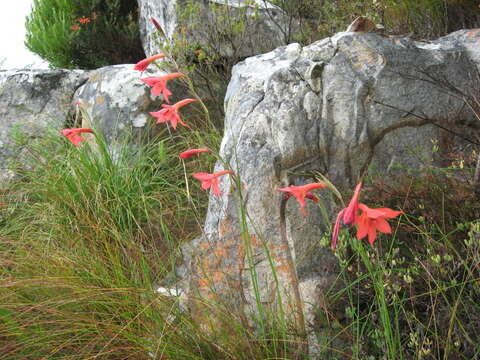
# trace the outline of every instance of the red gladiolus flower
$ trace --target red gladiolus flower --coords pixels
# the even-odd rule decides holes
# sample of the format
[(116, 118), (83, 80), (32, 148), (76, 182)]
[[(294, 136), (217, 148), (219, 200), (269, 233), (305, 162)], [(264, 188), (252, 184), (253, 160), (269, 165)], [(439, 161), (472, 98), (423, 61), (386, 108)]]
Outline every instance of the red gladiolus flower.
[(347, 208), (342, 209), (337, 216), (333, 231), (332, 232), (332, 248), (335, 250), (341, 225), (342, 217), (344, 225), (352, 225), (356, 222), (359, 202), (359, 197), (362, 185), (361, 181), (356, 187), (354, 194)]
[(165, 102), (169, 103), (169, 96), (172, 95), (171, 91), (166, 87), (168, 80), (179, 77), (183, 77), (186, 75), (176, 72), (178, 73), (172, 73), (164, 76), (158, 77), (152, 76), (141, 79), (140, 80), (152, 87), (152, 95), (155, 96), (162, 94)]
[(80, 26), (76, 25), (78, 24), (73, 24), (70, 28), (71, 30), (75, 32), (76, 31), (80, 30)]
[(358, 224), (358, 228), (356, 237), (360, 240), (368, 235), (368, 240), (371, 245), (373, 245), (376, 239), (377, 235), (377, 230), (383, 233), (390, 234), (392, 231), (391, 227), (385, 219), (394, 218), (403, 212), (401, 211), (395, 211), (391, 209), (387, 208), (382, 208), (372, 209), (365, 205), (360, 203), (358, 207), (363, 213), (357, 218), (356, 223)]
[(167, 57), (166, 56), (166, 55), (162, 53), (155, 55), (144, 59), (139, 62), (134, 66), (134, 70), (138, 70), (142, 72), (143, 73), (150, 64), (155, 61), (159, 59)]
[(76, 20), (76, 21), (82, 24), (86, 24), (92, 21), (89, 18), (83, 17)]
[(71, 141), (77, 148), (84, 139), (78, 134), (83, 133), (93, 133), (93, 130), (89, 128), (75, 128), (71, 129), (67, 129), (61, 130), (61, 133)]
[(180, 101), (173, 105), (162, 104), (163, 109), (156, 112), (150, 112), (150, 115), (157, 118), (157, 123), (170, 122), (174, 130), (176, 129), (177, 123), (179, 123), (186, 127), (190, 127), (182, 121), (178, 113), (179, 109), (189, 103), (196, 101), (198, 100), (193, 99), (185, 99)]
[(206, 152), (210, 152), (210, 149), (206, 148), (199, 148), (197, 149), (190, 149), (179, 154), (179, 157), (182, 159), (186, 159), (192, 156), (196, 155), (200, 153)]
[(213, 193), (216, 195), (221, 195), (222, 193), (219, 188), (219, 181), (218, 177), (228, 174), (233, 174), (233, 171), (229, 170), (224, 170), (214, 173), (195, 173), (191, 175), (196, 179), (201, 181), (201, 187), (206, 190), (210, 188), (212, 188)]
[(284, 188), (277, 188), (278, 191), (286, 192), (288, 197), (293, 196), (296, 198), (300, 205), (300, 206), (302, 212), (306, 217), (307, 213), (304, 207), (305, 205), (305, 198), (309, 198), (316, 202), (320, 201), (315, 195), (308, 193), (312, 190), (320, 188), (324, 188), (327, 186), (323, 183), (319, 182), (320, 183), (313, 183), (300, 186), (291, 185), (291, 186)]

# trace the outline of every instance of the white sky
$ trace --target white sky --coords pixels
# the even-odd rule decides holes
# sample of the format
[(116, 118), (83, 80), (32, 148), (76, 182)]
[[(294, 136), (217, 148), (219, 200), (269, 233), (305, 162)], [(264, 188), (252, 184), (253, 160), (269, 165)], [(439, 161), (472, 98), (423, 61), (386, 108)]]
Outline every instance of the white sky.
[(48, 68), (48, 64), (43, 61), (37, 56), (26, 49), (24, 45), (25, 31), (25, 18), (30, 12), (33, 0), (0, 0), (0, 69), (25, 68), (25, 67), (36, 68)]

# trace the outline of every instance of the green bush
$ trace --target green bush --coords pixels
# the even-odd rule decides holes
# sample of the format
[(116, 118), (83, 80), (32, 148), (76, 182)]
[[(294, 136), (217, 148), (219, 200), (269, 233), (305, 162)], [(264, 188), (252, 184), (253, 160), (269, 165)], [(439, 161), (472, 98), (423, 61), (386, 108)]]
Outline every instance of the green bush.
[(113, 64), (126, 63), (135, 63), (143, 58), (144, 54), (139, 35), (138, 22), (138, 14), (136, 2), (128, 0), (88, 0), (82, 1), (60, 0), (34, 0), (34, 5), (31, 13), (26, 20), (26, 45), (30, 50), (49, 62), (52, 67), (91, 69)]

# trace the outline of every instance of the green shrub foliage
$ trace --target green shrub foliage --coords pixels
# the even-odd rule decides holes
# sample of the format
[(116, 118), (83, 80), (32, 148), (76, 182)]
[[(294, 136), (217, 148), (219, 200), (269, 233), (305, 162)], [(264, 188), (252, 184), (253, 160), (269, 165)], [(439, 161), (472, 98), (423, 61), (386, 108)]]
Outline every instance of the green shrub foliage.
[(128, 0), (35, 0), (30, 16), (26, 20), (27, 35), (26, 40), (26, 47), (49, 62), (52, 67), (90, 69), (113, 64), (136, 62), (145, 57), (139, 35), (138, 20), (138, 10), (136, 1)]
[(480, 13), (477, 2), (469, 0), (407, 0), (403, 1), (389, 0), (358, 1), (342, 0), (321, 0), (317, 1), (303, 0), (271, 0), (271, 2), (285, 10), (287, 14), (299, 22), (299, 29), (296, 33), (292, 32), (291, 40), (307, 44), (315, 40), (331, 36), (334, 32), (344, 31), (352, 20), (359, 16), (366, 16), (375, 22), (383, 24), (387, 34), (409, 34), (415, 38), (424, 39), (433, 39), (463, 28), (474, 28), (480, 26)]

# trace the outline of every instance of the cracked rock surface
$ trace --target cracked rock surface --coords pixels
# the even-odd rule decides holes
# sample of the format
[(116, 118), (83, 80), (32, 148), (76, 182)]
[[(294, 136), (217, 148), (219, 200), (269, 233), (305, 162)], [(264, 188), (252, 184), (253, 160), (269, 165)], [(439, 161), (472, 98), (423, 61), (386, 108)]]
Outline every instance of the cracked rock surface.
[[(156, 18), (167, 38), (171, 41), (177, 38), (179, 32), (183, 33), (188, 44), (195, 44), (201, 47), (214, 46), (217, 53), (224, 57), (232, 57), (241, 58), (258, 54), (273, 49), (286, 43), (288, 20), (281, 9), (263, 0), (196, 0), (192, 2), (198, 10), (186, 20), (182, 20), (183, 13), (187, 10), (187, 0), (139, 0), (140, 18), (139, 22), (142, 41), (145, 53), (149, 56), (156, 54), (161, 50), (158, 43), (164, 41), (157, 33), (155, 28), (151, 22), (151, 18)], [(222, 34), (224, 27), (229, 28), (231, 20), (243, 16), (245, 11), (247, 26), (233, 39)], [(212, 11), (212, 6), (217, 7), (217, 11)]]
[[(377, 175), (388, 176), (393, 165), (419, 168), (422, 164), (414, 154), (432, 158), (432, 142), (438, 139), (439, 129), (430, 122), (446, 123), (475, 121), (474, 116), (453, 88), (468, 92), (479, 87), (477, 73), (480, 62), (480, 30), (457, 32), (432, 42), (416, 42), (407, 38), (390, 38), (371, 33), (342, 33), (304, 47), (294, 44), (279, 48), (269, 53), (249, 58), (235, 66), (225, 99), (225, 131), (220, 154), (240, 178), (247, 213), (248, 237), (242, 239), (240, 232), (239, 201), (230, 178), (224, 177), (221, 182), (222, 197), (211, 196), (203, 236), (185, 248), (188, 292), (209, 298), (220, 297), (242, 313), (255, 312), (256, 302), (247, 259), (250, 247), (256, 270), (261, 303), (273, 305), (278, 287), (284, 301), (293, 309), (293, 285), (300, 289), (307, 324), (312, 330), (317, 322), (315, 311), (325, 305), (325, 294), (337, 276), (337, 262), (330, 249), (319, 245), (321, 239), (330, 223), (325, 224), (318, 207), (311, 201), (307, 201), (308, 216), (303, 216), (295, 199), (288, 201), (285, 220), (288, 241), (299, 283), (292, 281), (285, 244), (280, 235), (280, 207), (281, 195), (276, 188), (313, 182), (312, 171), (319, 171), (340, 189), (352, 189), (366, 168)], [(315, 191), (330, 212), (339, 210), (326, 190)], [(273, 278), (265, 248), (277, 268), (278, 286)], [(219, 162), (215, 171), (224, 169)]]
[(0, 182), (7, 179), (12, 175), (8, 167), (8, 159), (17, 157), (19, 149), (14, 146), (12, 135), (16, 127), (34, 137), (48, 127), (62, 128), (71, 109), (73, 95), (77, 88), (87, 80), (88, 76), (86, 72), (82, 71), (52, 70), (10, 70), (8, 71), (0, 71)]
[[(93, 71), (41, 70), (13, 70), (0, 72), (0, 183), (14, 176), (8, 165), (9, 159), (16, 159), (19, 155), (19, 149), (14, 145), (13, 136), (16, 127), (34, 138), (46, 128), (61, 129), (68, 127), (92, 127), (104, 135), (111, 150), (115, 151), (117, 147), (124, 146), (127, 139), (132, 144), (145, 138), (154, 120), (148, 115), (148, 111), (158, 111), (161, 107), (162, 97), (153, 97), (149, 86), (140, 81), (141, 77), (166, 75), (160, 71), (148, 69), (143, 75), (133, 69), (133, 64), (102, 67)], [(168, 86), (174, 94), (170, 101), (175, 102), (186, 97), (186, 90), (179, 81), (169, 81)], [(82, 118), (75, 108), (77, 101), (89, 117)], [(86, 136), (87, 140), (94, 138)]]

